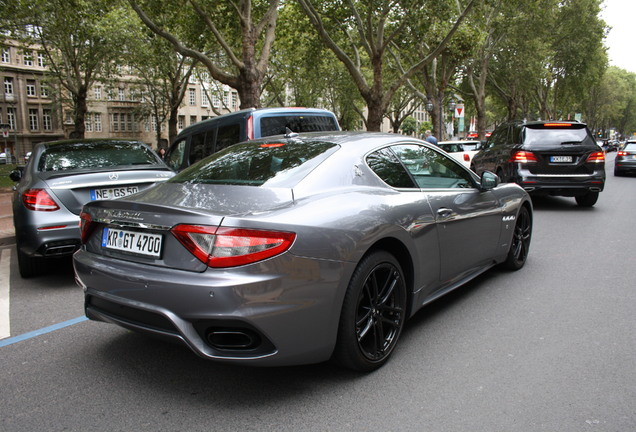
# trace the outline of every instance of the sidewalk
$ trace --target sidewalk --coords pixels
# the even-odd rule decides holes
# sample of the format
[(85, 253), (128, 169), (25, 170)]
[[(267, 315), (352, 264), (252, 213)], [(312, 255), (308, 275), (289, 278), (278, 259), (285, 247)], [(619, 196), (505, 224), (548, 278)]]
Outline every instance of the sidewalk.
[(15, 235), (13, 223), (12, 200), (13, 192), (11, 187), (0, 188), (0, 246), (15, 244)]

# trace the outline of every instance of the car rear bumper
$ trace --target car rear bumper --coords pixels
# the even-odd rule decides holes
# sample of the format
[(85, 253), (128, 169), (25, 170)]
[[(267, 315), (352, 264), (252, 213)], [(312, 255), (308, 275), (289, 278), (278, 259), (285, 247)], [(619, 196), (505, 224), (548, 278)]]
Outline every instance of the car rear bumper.
[(82, 249), (73, 256), (77, 283), (85, 289), (85, 311), (88, 318), (118, 325), (131, 330), (182, 343), (203, 358), (228, 362), (264, 366), (316, 363), (330, 359), (335, 344), (340, 311), (346, 287), (347, 274), (353, 271), (352, 264), (295, 257), (288, 254), (268, 262), (268, 266), (280, 267), (280, 271), (270, 272), (256, 271), (258, 267), (207, 271), (202, 273), (184, 271), (117, 260), (115, 267), (112, 259), (87, 252)]
[(636, 172), (636, 160), (632, 161), (619, 161), (617, 160), (614, 167), (615, 171), (626, 172)]
[(559, 196), (575, 196), (584, 194), (588, 192), (601, 192), (604, 188), (605, 178), (604, 171), (599, 172), (589, 175), (580, 174), (576, 175), (566, 174), (562, 175), (550, 174), (534, 174), (524, 170), (513, 180), (527, 191), (534, 194), (545, 194)]

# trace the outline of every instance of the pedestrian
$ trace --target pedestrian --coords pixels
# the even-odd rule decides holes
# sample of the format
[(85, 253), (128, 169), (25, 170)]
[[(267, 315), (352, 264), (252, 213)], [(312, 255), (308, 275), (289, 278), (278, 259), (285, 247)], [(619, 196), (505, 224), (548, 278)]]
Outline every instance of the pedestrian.
[(160, 157), (162, 160), (165, 159), (165, 155), (166, 151), (163, 147), (159, 149), (158, 153)]
[(431, 134), (433, 133), (429, 130), (426, 130), (425, 133), (426, 136), (425, 141), (426, 141), (435, 145), (437, 145), (438, 141), (436, 137)]

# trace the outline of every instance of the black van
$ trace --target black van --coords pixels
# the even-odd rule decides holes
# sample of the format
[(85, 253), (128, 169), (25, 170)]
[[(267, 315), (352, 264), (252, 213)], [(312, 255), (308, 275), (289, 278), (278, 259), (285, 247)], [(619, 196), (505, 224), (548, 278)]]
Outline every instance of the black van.
[(471, 162), (471, 169), (479, 174), (486, 170), (494, 172), (505, 182), (516, 182), (532, 195), (545, 195), (574, 197), (578, 205), (586, 207), (593, 207), (604, 188), (605, 178), (605, 156), (602, 148), (597, 145), (586, 124), (575, 121), (517, 121), (503, 124), (497, 127), (487, 142), (473, 158)]
[(252, 108), (222, 115), (192, 125), (184, 129), (177, 137), (166, 153), (165, 161), (170, 168), (176, 171), (180, 171), (203, 158), (238, 142), (269, 136), (285, 134), (288, 127), (292, 132), (335, 131), (340, 130), (336, 116), (330, 111), (322, 109), (306, 108), (264, 108), (256, 109)]

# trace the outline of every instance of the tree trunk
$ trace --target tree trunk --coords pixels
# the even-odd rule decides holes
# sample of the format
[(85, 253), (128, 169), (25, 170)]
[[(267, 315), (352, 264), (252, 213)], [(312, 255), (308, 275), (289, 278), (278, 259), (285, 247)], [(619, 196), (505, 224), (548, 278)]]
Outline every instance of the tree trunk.
[(83, 139), (85, 136), (85, 117), (88, 110), (87, 103), (87, 86), (80, 86), (77, 93), (73, 94), (74, 124), (74, 129), (69, 133), (69, 138), (76, 139)]

